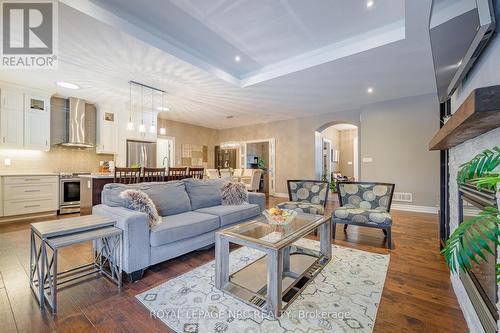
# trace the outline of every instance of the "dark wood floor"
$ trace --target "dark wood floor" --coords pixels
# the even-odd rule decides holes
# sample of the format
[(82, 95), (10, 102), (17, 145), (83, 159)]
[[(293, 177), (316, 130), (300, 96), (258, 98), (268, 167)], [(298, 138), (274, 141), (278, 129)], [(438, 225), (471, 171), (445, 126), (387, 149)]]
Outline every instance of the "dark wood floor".
[[(28, 285), (29, 239), (29, 223), (0, 224), (0, 332), (46, 332), (50, 331), (67, 332), (169, 332), (168, 328), (158, 321), (150, 318), (149, 312), (133, 299), (135, 295), (214, 259), (214, 249), (191, 253), (150, 268), (143, 279), (133, 284), (126, 283), (121, 292), (105, 278), (92, 278), (61, 290), (58, 296), (59, 311), (56, 317), (45, 311), (40, 311)], [(436, 215), (399, 212), (394, 211), (393, 241), (396, 248), (390, 252), (390, 265), (376, 321), (374, 332), (467, 332), (466, 324), (452, 289), (448, 271), (438, 248), (438, 224)], [(373, 252), (388, 253), (384, 246), (382, 231), (365, 228), (349, 227), (347, 234), (338, 226), (336, 244)], [(91, 260), (90, 244), (66, 248), (61, 252), (59, 261), (61, 270)], [(272, 198), (268, 200), (269, 207), (281, 200)], [(334, 206), (329, 205), (328, 212)]]

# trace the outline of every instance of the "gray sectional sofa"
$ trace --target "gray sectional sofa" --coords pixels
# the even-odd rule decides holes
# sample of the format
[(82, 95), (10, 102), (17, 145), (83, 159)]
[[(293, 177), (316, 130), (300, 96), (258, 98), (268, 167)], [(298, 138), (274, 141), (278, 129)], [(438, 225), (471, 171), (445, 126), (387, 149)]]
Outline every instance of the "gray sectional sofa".
[[(191, 179), (158, 183), (144, 183), (128, 185), (115, 183), (105, 185), (102, 194), (102, 204), (93, 207), (93, 214), (112, 217), (116, 220), (116, 226), (123, 230), (124, 250), (124, 262), (123, 269), (128, 275), (130, 281), (140, 279), (146, 269), (150, 266), (182, 255), (195, 250), (211, 246), (215, 241), (215, 232), (226, 227), (252, 219), (260, 215), (265, 208), (265, 195), (260, 193), (249, 193), (249, 203), (229, 206), (222, 205), (221, 190), (224, 181), (218, 180), (212, 180), (204, 181)], [(126, 189), (139, 189), (147, 193), (156, 205), (159, 214), (164, 222), (150, 229), (147, 214), (125, 208), (124, 200), (118, 195)]]

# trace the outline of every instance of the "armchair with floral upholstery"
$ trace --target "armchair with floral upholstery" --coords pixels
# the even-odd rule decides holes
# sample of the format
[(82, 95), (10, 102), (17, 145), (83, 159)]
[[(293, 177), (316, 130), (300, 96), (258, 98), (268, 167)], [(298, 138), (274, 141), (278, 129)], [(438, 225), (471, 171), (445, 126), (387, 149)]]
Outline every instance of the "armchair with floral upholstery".
[(301, 213), (305, 213), (323, 215), (324, 213), (328, 195), (329, 184), (327, 181), (309, 180), (288, 180), (288, 185), (289, 201), (277, 204), (277, 207), (283, 209), (290, 209)]
[(344, 224), (344, 230), (346, 230), (348, 225), (355, 225), (382, 229), (385, 234), (388, 248), (392, 249), (391, 235), (392, 217), (390, 213), (390, 209), (395, 185), (387, 183), (355, 182), (337, 182), (337, 190), (341, 207), (334, 209), (332, 216), (332, 236), (335, 240), (335, 232), (336, 224)]

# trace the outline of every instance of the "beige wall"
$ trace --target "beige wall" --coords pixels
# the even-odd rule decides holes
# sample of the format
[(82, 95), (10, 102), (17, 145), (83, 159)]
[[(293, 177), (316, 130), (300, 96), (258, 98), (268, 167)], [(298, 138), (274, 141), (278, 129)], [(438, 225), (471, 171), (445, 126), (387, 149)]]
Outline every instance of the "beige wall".
[[(96, 154), (94, 149), (75, 149), (53, 146), (49, 152), (37, 151), (13, 150), (0, 150), (0, 172), (5, 173), (30, 172), (97, 172), (99, 169), (99, 161), (108, 161), (113, 160), (113, 155)], [(11, 159), (12, 166), (6, 167), (3, 163), (6, 158)]]
[[(331, 149), (337, 150), (340, 151), (340, 131), (339, 131), (332, 126), (321, 132), (321, 136), (331, 141), (332, 145)], [(332, 172), (336, 172), (340, 170), (338, 162), (333, 162), (332, 165)]]
[(358, 125), (359, 119), (359, 111), (353, 110), (354, 111), (331, 113), (319, 116), (280, 121), (276, 121), (262, 124), (219, 130), (219, 142), (232, 141), (241, 141), (276, 138), (276, 173), (276, 184), (275, 188), (277, 193), (287, 193), (287, 187), (286, 183), (287, 179), (315, 179), (315, 131), (322, 127), (320, 130), (324, 130), (330, 122), (335, 122), (350, 123)]
[[(166, 128), (166, 136), (175, 137), (175, 165), (182, 165), (181, 158), (182, 155), (181, 144), (189, 144), (208, 145), (208, 163), (207, 168), (214, 168), (214, 151), (215, 147), (218, 143), (218, 131), (214, 129), (198, 126), (183, 123), (165, 119), (158, 119), (158, 128)], [(163, 136), (159, 135), (157, 136), (161, 138)]]
[(413, 192), (413, 205), (430, 206), (436, 206), (439, 201), (439, 152), (428, 152), (428, 143), (439, 128), (439, 105), (435, 94), (431, 94), (374, 104), (363, 109), (361, 116), (361, 156), (367, 158), (371, 157), (373, 161), (368, 163), (361, 161), (361, 180), (379, 181), (396, 183), (396, 192)]
[[(219, 132), (219, 142), (276, 138), (276, 193), (287, 193), (286, 179), (306, 179), (317, 178), (316, 163), (316, 146), (315, 131), (322, 131), (331, 125), (338, 123), (349, 123), (359, 127), (358, 138), (360, 150), (360, 180), (394, 182), (398, 191), (410, 192), (414, 194), (414, 201), (410, 204), (421, 206), (436, 206), (438, 198), (439, 184), (439, 153), (427, 151), (428, 142), (438, 129), (439, 106), (435, 94), (430, 94), (369, 105), (357, 110), (330, 113), (322, 115), (221, 130)], [(362, 157), (372, 157), (373, 163), (362, 163)]]

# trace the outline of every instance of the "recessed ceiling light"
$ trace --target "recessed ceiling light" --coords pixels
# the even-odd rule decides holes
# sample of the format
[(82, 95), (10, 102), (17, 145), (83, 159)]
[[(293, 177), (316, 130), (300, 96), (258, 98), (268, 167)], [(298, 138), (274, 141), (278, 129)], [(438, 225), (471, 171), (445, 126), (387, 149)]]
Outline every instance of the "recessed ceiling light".
[(168, 107), (160, 107), (162, 106), (155, 108), (159, 111), (170, 111), (170, 108)]
[(77, 85), (73, 83), (61, 81), (57, 81), (56, 84), (61, 87), (69, 89), (80, 89), (80, 86)]
[(366, 4), (367, 9), (368, 8), (370, 8), (374, 5), (374, 1), (372, 0), (368, 0)]
[(368, 95), (369, 94), (372, 94), (374, 91), (375, 90), (371, 87), (370, 86), (367, 90)]
[(238, 55), (237, 54), (234, 58), (235, 63), (236, 62), (240, 62), (241, 61), (241, 57)]

